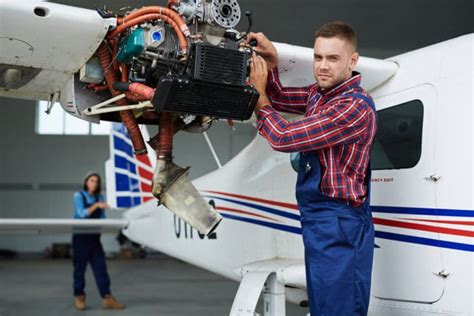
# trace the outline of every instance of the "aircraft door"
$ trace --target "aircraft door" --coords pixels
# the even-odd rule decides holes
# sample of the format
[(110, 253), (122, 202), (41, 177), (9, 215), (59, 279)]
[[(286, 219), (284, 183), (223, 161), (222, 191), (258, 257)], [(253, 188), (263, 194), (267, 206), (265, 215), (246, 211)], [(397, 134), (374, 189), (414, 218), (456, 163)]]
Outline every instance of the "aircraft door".
[(438, 275), (442, 270), (441, 249), (435, 246), (439, 240), (435, 194), (435, 183), (430, 177), (434, 174), (435, 118), (437, 102), (436, 91), (433, 86), (426, 84), (375, 99), (379, 117), (379, 124), (372, 154), (372, 197), (371, 202), (376, 234), (376, 242), (373, 273), (372, 296), (382, 299), (431, 303), (440, 299), (444, 289), (444, 279)]

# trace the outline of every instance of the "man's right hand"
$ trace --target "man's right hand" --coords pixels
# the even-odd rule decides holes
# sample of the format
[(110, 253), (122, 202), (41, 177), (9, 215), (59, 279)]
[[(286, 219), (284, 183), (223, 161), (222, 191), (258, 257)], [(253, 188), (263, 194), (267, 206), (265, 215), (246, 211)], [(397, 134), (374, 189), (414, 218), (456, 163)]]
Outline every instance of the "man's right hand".
[(275, 47), (271, 41), (262, 33), (251, 33), (247, 34), (246, 43), (248, 43), (253, 40), (257, 41), (257, 45), (255, 46), (255, 50), (259, 55), (263, 57), (267, 64), (267, 68), (270, 69), (274, 68), (278, 66), (278, 56), (277, 51)]

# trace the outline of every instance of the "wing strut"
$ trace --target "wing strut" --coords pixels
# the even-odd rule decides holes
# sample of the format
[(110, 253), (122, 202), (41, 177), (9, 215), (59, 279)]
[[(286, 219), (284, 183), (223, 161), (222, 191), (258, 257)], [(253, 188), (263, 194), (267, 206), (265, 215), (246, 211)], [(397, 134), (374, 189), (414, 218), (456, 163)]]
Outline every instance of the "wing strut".
[(218, 156), (217, 155), (213, 145), (207, 133), (208, 132), (203, 132), (203, 134), (211, 152), (217, 164), (219, 169), (222, 168), (222, 165)]
[(252, 316), (256, 315), (255, 311), (260, 295), (263, 294), (263, 298), (264, 316), (285, 316), (286, 312), (285, 308), (285, 285), (278, 281), (276, 272), (270, 272), (260, 271), (258, 272), (249, 272), (244, 275), (233, 303), (230, 316)]

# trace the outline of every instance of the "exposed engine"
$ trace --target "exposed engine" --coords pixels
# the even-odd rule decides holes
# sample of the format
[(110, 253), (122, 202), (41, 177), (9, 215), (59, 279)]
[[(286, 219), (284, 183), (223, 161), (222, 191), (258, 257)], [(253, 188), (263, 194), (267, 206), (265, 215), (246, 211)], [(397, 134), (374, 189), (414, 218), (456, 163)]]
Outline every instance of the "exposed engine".
[[(251, 47), (243, 42), (247, 32), (242, 33), (234, 29), (241, 19), (241, 10), (236, 0), (195, 0), (182, 1), (168, 1), (167, 7), (151, 6), (131, 11), (117, 18), (117, 26), (110, 30), (93, 58), (81, 70), (79, 80), (98, 96), (100, 103), (85, 110), (87, 115), (100, 115), (100, 120), (118, 120), (117, 113), (127, 128), (137, 155), (146, 154), (146, 147), (137, 123), (154, 124), (159, 126), (159, 133), (148, 142), (157, 152), (157, 166), (153, 180), (153, 195), (163, 204), (201, 232), (207, 234), (213, 231), (222, 218), (211, 208), (187, 178), (188, 168), (177, 167), (172, 161), (173, 136), (177, 131), (200, 132), (207, 130), (215, 119), (246, 120), (251, 116), (259, 96), (257, 91), (246, 83), (248, 75), (248, 64), (251, 54)], [(104, 17), (111, 17), (113, 13), (98, 11)], [(252, 24), (251, 15), (248, 11), (249, 30)]]

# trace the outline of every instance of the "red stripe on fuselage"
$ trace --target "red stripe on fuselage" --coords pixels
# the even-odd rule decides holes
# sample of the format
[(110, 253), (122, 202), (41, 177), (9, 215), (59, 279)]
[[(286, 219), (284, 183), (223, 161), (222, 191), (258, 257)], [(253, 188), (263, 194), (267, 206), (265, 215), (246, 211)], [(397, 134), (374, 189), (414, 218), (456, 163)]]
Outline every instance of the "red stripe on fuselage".
[(287, 203), (283, 202), (280, 202), (264, 199), (248, 196), (230, 193), (216, 191), (204, 190), (204, 192), (215, 193), (220, 194), (226, 196), (245, 199), (248, 200), (258, 202), (265, 203), (282, 207), (298, 210), (298, 208), (296, 204)]
[(227, 207), (223, 207), (219, 206), (215, 208), (219, 211), (225, 211), (237, 213), (249, 215), (266, 219), (278, 222), (280, 222), (280, 221), (269, 217), (251, 212), (245, 211)]
[(417, 221), (435, 223), (448, 224), (459, 225), (474, 226), (474, 222), (461, 221), (443, 220), (436, 220), (422, 219), (404, 218), (403, 218), (404, 220)]
[(373, 223), (381, 225), (394, 227), (405, 228), (417, 230), (426, 231), (445, 234), (461, 236), (470, 237), (474, 237), (474, 232), (472, 231), (462, 230), (449, 228), (426, 225), (422, 224), (410, 223), (400, 221), (378, 218), (373, 218)]

